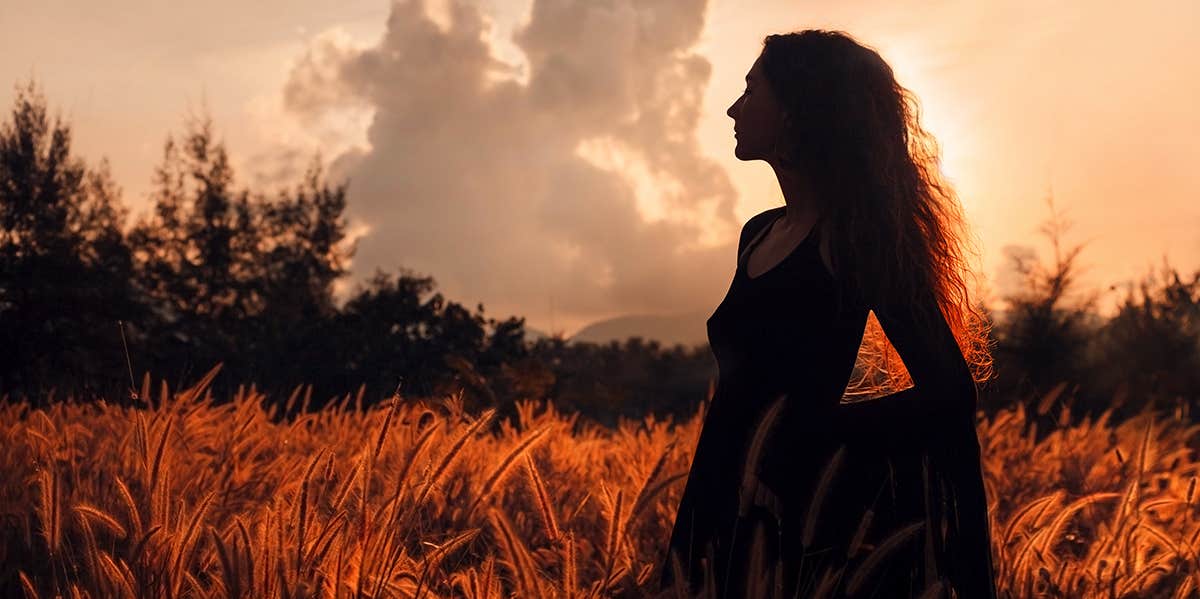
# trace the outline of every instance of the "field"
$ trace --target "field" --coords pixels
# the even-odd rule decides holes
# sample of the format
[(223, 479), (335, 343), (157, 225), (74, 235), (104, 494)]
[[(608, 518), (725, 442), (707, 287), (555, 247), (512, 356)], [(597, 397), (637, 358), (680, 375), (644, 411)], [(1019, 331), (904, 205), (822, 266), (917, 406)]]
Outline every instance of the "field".
[[(42, 410), (15, 403), (0, 404), (0, 470), (6, 482), (0, 489), (0, 591), (8, 596), (49, 597), (646, 597), (654, 583), (701, 423), (700, 414), (676, 426), (649, 418), (606, 430), (540, 404), (520, 403), (516, 422), (463, 411), (461, 398), (419, 401), (402, 397), (363, 411), (361, 393), (317, 412), (298, 411), (311, 400), (294, 393), (283, 410), (267, 409), (262, 395), (246, 390), (220, 403), (206, 389), (217, 369), (183, 393), (143, 383), (138, 407), (60, 402)], [(1180, 414), (1146, 413), (1122, 422), (1109, 422), (1109, 413), (1037, 437), (1033, 414), (1019, 406), (978, 421), (1001, 597), (1193, 597), (1200, 587), (1195, 500), (1196, 464), (1191, 447), (1197, 429)]]

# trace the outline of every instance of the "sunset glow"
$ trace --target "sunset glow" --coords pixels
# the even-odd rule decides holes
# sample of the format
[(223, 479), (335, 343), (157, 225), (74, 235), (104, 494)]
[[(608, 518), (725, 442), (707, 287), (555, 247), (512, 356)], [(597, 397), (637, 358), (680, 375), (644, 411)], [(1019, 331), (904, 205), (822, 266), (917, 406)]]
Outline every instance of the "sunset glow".
[(103, 1), (0, 3), (0, 104), (0, 373), (0, 597), (387, 597), (695, 599), (699, 597), (1079, 598), (1197, 597), (1196, 440), (1200, 390), (1200, 0), (1050, 3), (1039, 0), (338, 0)]
[[(475, 254), (469, 232), (486, 226), (487, 201), (508, 205), (528, 244), (552, 249), (559, 235), (591, 236), (533, 218), (545, 203), (558, 201), (550, 183), (569, 158), (599, 170), (587, 197), (612, 205), (612, 225), (639, 239), (641, 257), (668, 271), (689, 273), (679, 297), (646, 287), (601, 298), (601, 286), (573, 298), (564, 288), (554, 321), (570, 332), (606, 314), (712, 310), (733, 267), (727, 248), (747, 217), (783, 202), (776, 181), (765, 163), (737, 161), (726, 108), (740, 92), (742, 78), (768, 33), (811, 27), (845, 30), (880, 51), (902, 83), (919, 98), (923, 125), (940, 141), (943, 173), (955, 187), (982, 245), (984, 276), (1003, 280), (1009, 244), (1049, 252), (1036, 228), (1047, 216), (1047, 194), (1075, 221), (1072, 243), (1086, 242), (1084, 283), (1098, 289), (1126, 285), (1164, 258), (1184, 266), (1200, 263), (1200, 210), (1196, 206), (1200, 90), (1193, 73), (1200, 72), (1196, 2), (1154, 1), (1131, 13), (1112, 5), (1093, 5), (1087, 12), (1039, 3), (832, 3), (803, 6), (777, 0), (747, 4), (718, 0), (695, 9), (700, 27), (666, 55), (642, 55), (631, 14), (599, 10), (557, 14), (526, 0), (477, 6), (478, 22), (456, 21), (450, 2), (431, 2), (389, 22), (390, 2), (361, 0), (328, 8), (288, 4), (242, 14), (231, 4), (215, 4), (210, 15), (123, 10), (117, 1), (103, 14), (86, 16), (45, 4), (23, 20), (5, 19), (0, 29), (14, 48), (0, 59), (10, 77), (37, 76), (51, 99), (74, 123), (76, 148), (86, 157), (107, 157), (132, 209), (143, 210), (164, 137), (207, 107), (243, 182), (263, 186), (286, 184), (318, 149), (335, 175), (351, 179), (349, 217), (375, 226), (355, 260), (355, 276), (398, 265), (398, 257), (424, 255), (398, 247), (413, 234), (389, 229), (404, 218), (395, 193), (427, 194), (446, 209), (427, 224), (456, 242), (406, 266), (440, 275), (451, 295), (485, 302), (499, 312), (525, 315), (533, 327), (550, 325), (545, 293), (516, 282), (469, 282)], [(602, 266), (618, 287), (648, 281), (618, 247), (597, 242), (577, 248), (589, 258), (542, 269), (548, 286), (587, 277), (564, 269)], [(487, 272), (511, 272), (542, 251), (492, 251)], [(78, 41), (76, 55), (34, 49), (50, 27)], [(226, 13), (240, 26), (222, 29), (222, 40), (205, 40), (191, 24)], [(646, 137), (631, 129), (644, 114), (661, 114), (664, 129)], [(544, 33), (559, 18), (565, 31), (571, 19), (588, 20), (573, 40)], [(690, 50), (705, 68), (694, 72), (670, 61)], [(481, 46), (445, 46), (446, 40), (474, 37)], [(461, 226), (463, 215), (480, 215), (475, 225)], [(708, 251), (724, 251), (725, 259), (709, 260)], [(467, 189), (489, 189), (490, 201)], [(159, 46), (171, 54), (150, 61)]]

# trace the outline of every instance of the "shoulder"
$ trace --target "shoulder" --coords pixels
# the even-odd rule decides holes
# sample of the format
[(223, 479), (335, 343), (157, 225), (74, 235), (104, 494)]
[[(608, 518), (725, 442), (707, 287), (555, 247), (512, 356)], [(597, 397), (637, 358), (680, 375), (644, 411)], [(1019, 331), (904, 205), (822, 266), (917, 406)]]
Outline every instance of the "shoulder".
[(741, 232), (738, 247), (738, 254), (740, 255), (746, 244), (777, 216), (787, 208), (784, 206), (778, 206), (760, 212), (749, 218), (743, 226)]
[(777, 206), (760, 212), (750, 217), (744, 225), (744, 230), (753, 227), (760, 228), (767, 224), (780, 215), (786, 210), (786, 206)]

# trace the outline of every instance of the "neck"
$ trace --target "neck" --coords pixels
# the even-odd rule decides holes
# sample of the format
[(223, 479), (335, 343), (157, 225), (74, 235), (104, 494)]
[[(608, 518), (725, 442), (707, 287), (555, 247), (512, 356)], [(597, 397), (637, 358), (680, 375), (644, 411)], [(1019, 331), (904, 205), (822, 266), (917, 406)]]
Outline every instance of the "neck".
[(785, 213), (779, 225), (788, 230), (808, 230), (821, 215), (822, 211), (821, 204), (809, 178), (799, 171), (773, 166), (784, 197), (786, 206)]

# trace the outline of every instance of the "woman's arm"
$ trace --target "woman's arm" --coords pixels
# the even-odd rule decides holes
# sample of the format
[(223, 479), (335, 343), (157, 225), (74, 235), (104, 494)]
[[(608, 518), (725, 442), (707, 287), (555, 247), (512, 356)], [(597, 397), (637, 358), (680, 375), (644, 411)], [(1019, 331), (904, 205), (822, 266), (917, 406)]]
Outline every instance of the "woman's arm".
[(980, 449), (975, 432), (976, 389), (971, 372), (945, 319), (930, 293), (922, 300), (926, 309), (933, 308), (936, 315), (929, 330), (922, 330), (908, 313), (895, 307), (876, 308), (876, 316), (904, 362), (915, 386), (877, 399), (851, 404), (840, 404), (833, 414), (842, 434), (870, 460), (881, 455), (888, 460), (905, 456), (921, 458), (923, 478), (899, 483), (919, 485), (925, 498), (925, 530), (935, 533), (927, 537), (940, 573), (955, 589), (959, 596), (995, 599), (994, 567), (991, 552), (987, 498), (982, 475)]
[(936, 315), (929, 330), (922, 329), (904, 306), (876, 305), (873, 309), (886, 335), (898, 352), (914, 383), (912, 387), (874, 399), (846, 404), (837, 404), (835, 418), (841, 430), (875, 444), (891, 444), (912, 440), (929, 441), (953, 431), (965, 420), (974, 425), (977, 391), (972, 375), (953, 334), (931, 292), (924, 296), (920, 308)]

